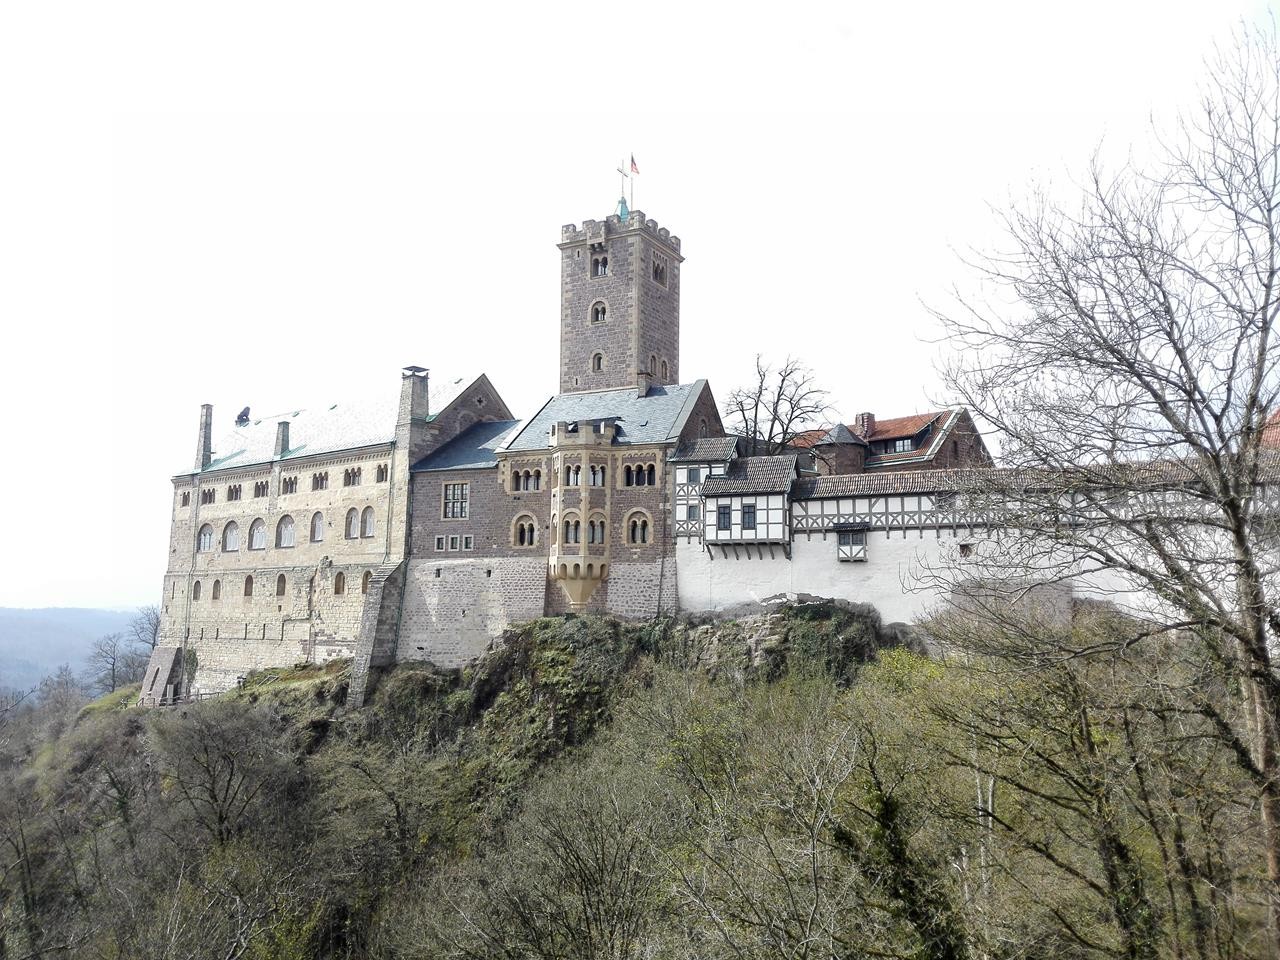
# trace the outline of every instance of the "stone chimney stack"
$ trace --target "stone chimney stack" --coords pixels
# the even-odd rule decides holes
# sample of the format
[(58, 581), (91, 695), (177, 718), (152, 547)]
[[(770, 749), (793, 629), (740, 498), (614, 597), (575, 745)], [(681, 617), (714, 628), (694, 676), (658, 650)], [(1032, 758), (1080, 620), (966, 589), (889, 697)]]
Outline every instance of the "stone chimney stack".
[(278, 459), (285, 455), (289, 449), (289, 431), (290, 423), (286, 420), (278, 422), (273, 456)]
[(424, 445), (427, 439), (427, 418), (429, 414), (429, 370), (416, 366), (406, 366), (402, 371), (400, 399), (396, 430), (396, 446), (410, 457), (409, 463), (416, 462), (425, 452)]
[(199, 472), (207, 468), (211, 461), (211, 435), (213, 408), (211, 404), (202, 404), (201, 409), (198, 439), (198, 446), (195, 461), (195, 472)]
[(876, 423), (874, 414), (869, 412), (864, 412), (856, 415), (854, 419), (853, 428), (853, 432), (859, 436), (865, 438), (870, 436), (875, 430)]

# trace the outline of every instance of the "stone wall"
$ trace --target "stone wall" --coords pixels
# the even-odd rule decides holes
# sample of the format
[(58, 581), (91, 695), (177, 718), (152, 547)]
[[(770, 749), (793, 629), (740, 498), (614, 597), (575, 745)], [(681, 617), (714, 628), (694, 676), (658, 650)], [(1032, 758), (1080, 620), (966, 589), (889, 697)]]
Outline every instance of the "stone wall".
[(482, 654), (492, 640), (512, 624), (542, 616), (546, 593), (546, 564), (542, 557), (514, 558), (435, 559), (414, 557), (408, 562), (396, 660), (427, 660), (444, 667), (460, 666)]

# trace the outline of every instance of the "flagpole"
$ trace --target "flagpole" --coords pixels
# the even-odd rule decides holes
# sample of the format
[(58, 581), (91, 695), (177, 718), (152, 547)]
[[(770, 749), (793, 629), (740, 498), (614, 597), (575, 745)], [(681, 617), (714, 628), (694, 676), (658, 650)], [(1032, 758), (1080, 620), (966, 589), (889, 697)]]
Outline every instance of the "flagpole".
[[(633, 172), (629, 177), (631, 181), (631, 208), (635, 210), (634, 195), (634, 186), (636, 177)], [(631, 154), (631, 162), (634, 166), (634, 154)]]

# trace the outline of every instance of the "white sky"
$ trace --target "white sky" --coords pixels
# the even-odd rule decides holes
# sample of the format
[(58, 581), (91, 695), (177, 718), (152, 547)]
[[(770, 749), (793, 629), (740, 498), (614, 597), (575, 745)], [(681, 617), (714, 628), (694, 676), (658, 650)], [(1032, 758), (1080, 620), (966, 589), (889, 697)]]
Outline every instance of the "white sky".
[(10, 3), (0, 6), (0, 498), (5, 515), (0, 553), (0, 606), (130, 606), (157, 601), (167, 553), (170, 476), (190, 467), (200, 402), (212, 402), (221, 428), (246, 404), (261, 414), (386, 386), (411, 362), (445, 375), (486, 371), (518, 416), (531, 415), (557, 384), (558, 227), (609, 214), (617, 198), (617, 161), (633, 151), (641, 170), (635, 205), (683, 239), (682, 378), (708, 378), (720, 399), (749, 374), (754, 353), (807, 360), (846, 420), (864, 408), (885, 417), (915, 412), (941, 399), (928, 304), (974, 279), (954, 251), (999, 243), (992, 213), (1039, 178), (1067, 185), (1102, 139), (1119, 153), (1146, 137), (1149, 118), (1191, 103), (1204, 56), (1241, 21), (1262, 22), (1269, 8), (1257, 0), (1040, 3), (463, 3), (163, 3)]

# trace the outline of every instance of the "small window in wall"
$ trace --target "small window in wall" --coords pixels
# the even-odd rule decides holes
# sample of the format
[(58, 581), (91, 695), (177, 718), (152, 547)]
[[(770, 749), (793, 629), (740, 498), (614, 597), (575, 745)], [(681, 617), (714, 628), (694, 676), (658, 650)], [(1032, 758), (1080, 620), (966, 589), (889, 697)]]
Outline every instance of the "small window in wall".
[(649, 526), (647, 518), (641, 515), (633, 515), (630, 519), (628, 525), (628, 538), (630, 543), (637, 545), (648, 543)]
[(180, 503), (181, 506), (185, 507), (190, 505), (190, 491), (181, 492)]
[(700, 438), (705, 438), (708, 434), (708, 428), (706, 418), (700, 418), (699, 425), (699, 430), (698, 434)]
[(464, 550), (472, 550), (474, 543), (473, 536), (464, 534), (462, 548)]
[(731, 529), (731, 523), (732, 513), (730, 505), (722, 504), (717, 506), (717, 530), (723, 531), (727, 531)]
[(343, 595), (345, 592), (345, 575), (341, 571), (335, 574), (333, 585), (333, 591), (334, 595)]
[(687, 470), (687, 482), (691, 484), (696, 484), (701, 482), (701, 471), (700, 467), (689, 467)]
[(608, 275), (608, 257), (603, 255), (592, 257), (591, 264), (591, 274), (593, 278), (600, 278)]
[(972, 557), (974, 550), (972, 543), (961, 543), (959, 546), (959, 555), (964, 558)]
[(211, 598), (214, 602), (221, 600), (221, 584), (220, 579), (215, 579), (212, 588)]
[(593, 355), (591, 363), (591, 369), (596, 372), (602, 371), (603, 367), (603, 356), (600, 352)]
[(444, 485), (442, 495), (443, 501), (442, 516), (446, 519), (466, 518), (468, 514), (468, 505), (469, 485), (465, 483), (449, 483)]
[(445, 536), (436, 536), (435, 539), (435, 549), (438, 551), (443, 551), (445, 548)]
[(513, 533), (513, 545), (519, 547), (531, 547), (535, 545), (536, 537), (536, 524), (531, 516), (525, 515), (517, 518)]
[(375, 536), (375, 516), (373, 508), (367, 505), (362, 512), (361, 517), (361, 536), (365, 538), (371, 538)]
[(276, 587), (276, 597), (282, 597), (286, 595), (287, 583), (286, 577), (283, 573), (277, 576)]
[(269, 481), (257, 481), (254, 485), (254, 489), (253, 494), (254, 498), (262, 498), (268, 496), (269, 492)]
[(603, 302), (597, 301), (590, 309), (590, 318), (592, 323), (604, 323), (607, 317), (607, 307)]
[(664, 381), (669, 379), (669, 369), (667, 361), (663, 360), (661, 363), (661, 376)]
[(744, 530), (755, 530), (756, 526), (756, 506), (753, 504), (744, 504), (741, 509), (741, 525)]
[(651, 464), (646, 467), (646, 484), (650, 486), (655, 485), (655, 466)]
[(908, 452), (914, 449), (912, 438), (902, 438), (894, 441), (891, 448), (891, 452)]
[(252, 575), (250, 575), (245, 577), (243, 595), (246, 597), (252, 597), (253, 595), (254, 584)]
[(449, 538), (449, 551), (458, 551), (460, 548), (460, 537), (457, 535), (451, 535)]
[(866, 544), (866, 530), (843, 530), (837, 532), (837, 556), (840, 561), (866, 561), (867, 557)]
[(372, 573), (371, 571), (366, 570), (362, 577), (361, 586), (361, 594), (368, 594), (371, 585)]
[(201, 582), (197, 580), (194, 584), (192, 590), (192, 600), (198, 602), (201, 598)]
[(294, 494), (297, 490), (297, 476), (281, 478), (281, 494)]
[(375, 482), (386, 482), (388, 479), (388, 465), (384, 464), (376, 466), (375, 477)]
[(649, 370), (650, 374), (656, 376), (658, 369), (657, 359), (655, 355), (651, 355), (649, 359)]
[(214, 535), (212, 525), (206, 524), (200, 528), (197, 539), (197, 551), (202, 553), (213, 551)]
[(664, 256), (655, 252), (652, 256), (651, 271), (651, 277), (653, 281), (663, 286), (667, 286), (667, 274), (669, 263), (668, 259)]
[(686, 506), (686, 520), (695, 521), (700, 520), (700, 506), (697, 504), (691, 504)]
[(324, 521), (322, 513), (318, 512), (313, 514), (310, 526), (310, 540), (314, 543), (322, 542), (324, 539)]

